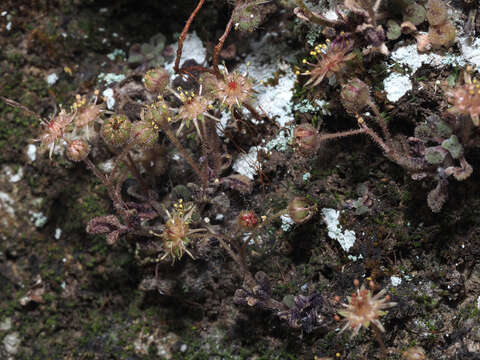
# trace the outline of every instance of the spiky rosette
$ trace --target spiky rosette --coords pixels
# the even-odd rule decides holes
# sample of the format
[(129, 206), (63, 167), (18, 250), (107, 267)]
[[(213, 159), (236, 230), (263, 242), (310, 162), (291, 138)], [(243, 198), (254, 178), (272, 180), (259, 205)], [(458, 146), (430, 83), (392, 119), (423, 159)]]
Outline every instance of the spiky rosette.
[(252, 82), (247, 73), (243, 75), (236, 71), (224, 74), (224, 79), (218, 82), (215, 92), (216, 98), (224, 105), (230, 109), (236, 107), (240, 107), (245, 103), (249, 103), (253, 96), (253, 89)]
[(325, 77), (330, 77), (335, 74), (337, 74), (344, 69), (346, 62), (353, 59), (356, 55), (351, 52), (353, 46), (353, 42), (345, 37), (344, 36), (340, 36), (332, 42), (327, 41), (327, 44), (318, 44), (310, 53), (310, 55), (315, 57), (317, 61), (316, 63), (311, 63), (306, 60), (308, 59), (303, 59), (303, 63), (308, 65), (312, 68), (301, 74), (303, 75), (307, 75), (311, 77), (304, 85), (314, 87), (320, 84)]
[[(351, 296), (347, 297), (348, 301), (348, 304), (342, 303), (342, 306), (346, 308), (338, 313), (344, 318), (345, 324), (341, 331), (342, 332), (349, 328), (353, 331), (352, 336), (357, 335), (362, 327), (368, 328), (371, 323), (375, 325), (380, 330), (384, 333), (385, 329), (379, 320), (379, 318), (387, 314), (384, 310), (392, 307), (396, 305), (396, 303), (390, 302), (390, 298), (387, 294), (385, 297), (386, 290), (384, 289), (374, 295), (372, 289), (366, 289), (364, 284), (359, 288), (357, 287), (356, 291)], [(358, 280), (356, 280), (356, 286), (358, 284)]]
[(128, 118), (124, 115), (115, 115), (106, 120), (103, 125), (101, 131), (101, 135), (104, 141), (109, 145), (115, 148), (123, 146), (130, 138), (131, 129), (132, 125)]

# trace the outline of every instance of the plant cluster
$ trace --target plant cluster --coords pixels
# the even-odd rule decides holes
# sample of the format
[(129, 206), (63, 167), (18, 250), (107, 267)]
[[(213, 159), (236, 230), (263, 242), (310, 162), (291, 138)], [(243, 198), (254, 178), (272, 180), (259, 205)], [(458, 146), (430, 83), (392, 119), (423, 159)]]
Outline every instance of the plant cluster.
[[(162, 39), (152, 39), (151, 44), (130, 52), (131, 63), (143, 62), (155, 67), (146, 72), (143, 79), (148, 101), (144, 103), (139, 119), (130, 118), (125, 114), (106, 111), (99, 102), (98, 91), (90, 98), (78, 95), (71, 109), (63, 109), (49, 120), (43, 122), (44, 128), (39, 140), (52, 158), (56, 148), (63, 148), (68, 159), (83, 162), (104, 185), (113, 204), (114, 214), (93, 218), (85, 228), (89, 234), (103, 234), (111, 246), (125, 240), (139, 251), (148, 252), (155, 263), (180, 261), (185, 253), (194, 260), (201, 251), (198, 239), (215, 239), (234, 261), (239, 274), (244, 280), (242, 288), (236, 291), (234, 298), (236, 304), (270, 310), (291, 327), (309, 333), (322, 326), (331, 326), (332, 307), (336, 305), (317, 292), (306, 295), (296, 295), (289, 304), (275, 299), (268, 276), (259, 270), (253, 277), (248, 266), (248, 246), (267, 225), (287, 214), (295, 224), (301, 225), (315, 217), (317, 206), (304, 197), (292, 196), (286, 209), (259, 217), (253, 210), (243, 209), (236, 214), (236, 229), (232, 234), (210, 225), (208, 220), (202, 218), (202, 210), (222, 185), (246, 195), (252, 191), (252, 181), (245, 176), (228, 173), (232, 157), (216, 132), (222, 111), (228, 113), (233, 121), (254, 124), (251, 120), (268, 120), (253, 104), (255, 80), (246, 73), (219, 67), (219, 56), (232, 29), (248, 33), (257, 29), (265, 18), (267, 1), (236, 0), (224, 32), (214, 48), (210, 67), (191, 64), (180, 66), (184, 42), (191, 25), (204, 3), (200, 0), (190, 16), (179, 38), (174, 71), (187, 85), (175, 87), (171, 74), (157, 65), (161, 63)], [(446, 89), (454, 108), (439, 115), (434, 113), (417, 124), (412, 136), (392, 135), (388, 122), (371, 95), (370, 86), (350, 69), (353, 62), (362, 62), (362, 56), (383, 56), (390, 53), (386, 42), (410, 34), (415, 35), (422, 49), (451, 46), (455, 38), (455, 30), (448, 18), (446, 6), (439, 0), (429, 0), (427, 7), (414, 3), (400, 8), (403, 23), (382, 13), (381, 0), (347, 0), (337, 10), (336, 21), (310, 10), (302, 0), (298, 0), (294, 12), (301, 21), (323, 25), (325, 42), (314, 46), (302, 63), (308, 69), (296, 71), (307, 88), (332, 87), (348, 116), (355, 118), (357, 127), (337, 133), (322, 133), (310, 123), (299, 124), (294, 128), (292, 143), (294, 149), (303, 157), (311, 157), (319, 152), (322, 143), (330, 140), (365, 134), (378, 145), (388, 159), (405, 169), (414, 180), (434, 179), (437, 185), (428, 193), (427, 202), (433, 212), (440, 212), (447, 199), (448, 179), (466, 180), (474, 171), (467, 160), (467, 149), (477, 145), (480, 108), (480, 90), (476, 80), (471, 79), (471, 68), (465, 72), (463, 82), (453, 89)], [(200, 186), (193, 183), (194, 198), (191, 202), (181, 198), (176, 202), (168, 200), (170, 210), (161, 202), (154, 171), (145, 171), (139, 159), (148, 159), (148, 165), (160, 152), (161, 142), (168, 139), (189, 165)], [(349, 328), (355, 335), (372, 324), (375, 330), (385, 331), (379, 319), (388, 309), (396, 305), (383, 290), (374, 295), (374, 285), (360, 287), (357, 280), (356, 290), (338, 313), (345, 323), (342, 331)], [(94, 149), (103, 148), (116, 155), (110, 172), (103, 172), (94, 161)], [(193, 136), (199, 145), (200, 153), (194, 155), (186, 144)], [(422, 358), (421, 349), (411, 349), (404, 353), (404, 358)], [(426, 21), (430, 24), (427, 39), (416, 30)], [(375, 333), (377, 339), (383, 347), (380, 335)], [(126, 182), (129, 175), (135, 180)]]

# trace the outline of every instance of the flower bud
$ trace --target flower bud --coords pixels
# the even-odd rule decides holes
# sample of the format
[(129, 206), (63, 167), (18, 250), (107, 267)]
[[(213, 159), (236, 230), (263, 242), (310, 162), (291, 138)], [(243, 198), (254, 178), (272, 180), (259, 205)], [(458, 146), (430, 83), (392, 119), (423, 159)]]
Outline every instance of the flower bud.
[(104, 121), (101, 131), (101, 135), (106, 144), (115, 148), (123, 146), (128, 140), (130, 136), (132, 125), (128, 118), (124, 115), (115, 115)]
[(305, 198), (299, 197), (294, 197), (290, 202), (288, 206), (288, 213), (291, 219), (297, 224), (301, 224), (307, 222), (313, 215), (315, 211), (315, 206), (311, 206)]
[(79, 139), (71, 141), (67, 146), (66, 153), (66, 154), (69, 160), (77, 162), (86, 159), (90, 151), (90, 147), (86, 141)]
[(262, 16), (261, 12), (255, 4), (243, 4), (241, 5), (237, 5), (233, 11), (232, 20), (235, 25), (235, 29), (242, 32), (253, 32), (260, 24), (262, 20)]
[(168, 85), (170, 80), (170, 76), (167, 70), (163, 68), (159, 68), (150, 70), (145, 74), (144, 79), (144, 83), (145, 87), (149, 92), (154, 93), (162, 93)]
[(152, 124), (145, 121), (139, 121), (133, 123), (132, 128), (132, 134), (136, 143), (140, 145), (148, 148), (153, 146), (157, 143), (159, 136), (158, 130)]
[(312, 153), (316, 151), (318, 147), (319, 142), (318, 141), (318, 132), (312, 125), (308, 124), (301, 124), (296, 127), (293, 134), (294, 140), (294, 145), (300, 152), (307, 153)]
[(354, 78), (342, 87), (341, 94), (341, 99), (342, 103), (347, 111), (354, 114), (359, 113), (368, 103), (370, 99), (369, 96), (369, 88), (364, 82), (357, 78)]
[(247, 231), (251, 230), (257, 226), (258, 224), (258, 219), (254, 211), (248, 210), (244, 210), (242, 211), (241, 211), (238, 217), (238, 223), (242, 230), (246, 230)]

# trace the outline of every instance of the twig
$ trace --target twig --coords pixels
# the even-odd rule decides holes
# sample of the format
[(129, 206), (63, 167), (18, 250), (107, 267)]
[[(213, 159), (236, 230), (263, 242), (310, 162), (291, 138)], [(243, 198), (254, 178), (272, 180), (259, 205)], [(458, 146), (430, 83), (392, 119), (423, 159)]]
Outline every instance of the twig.
[(43, 121), (40, 115), (32, 111), (23, 105), (13, 100), (0, 96), (0, 99), (8, 105), (14, 108), (18, 108), (20, 109), (29, 115), (34, 117), (40, 120), (41, 121)]
[(219, 41), (215, 47), (214, 49), (213, 56), (213, 68), (217, 77), (222, 78), (223, 77), (218, 67), (218, 58), (221, 51), (223, 47), (224, 43), (230, 32), (233, 26), (233, 11), (232, 14), (227, 25), (223, 34), (219, 39)]
[(193, 20), (203, 5), (205, 0), (199, 0), (197, 6), (191, 14), (188, 19), (183, 29), (178, 41), (178, 46), (177, 50), (175, 63), (174, 67), (174, 71), (175, 73), (179, 73), (179, 66), (182, 53), (183, 45), (184, 42), (189, 29)]

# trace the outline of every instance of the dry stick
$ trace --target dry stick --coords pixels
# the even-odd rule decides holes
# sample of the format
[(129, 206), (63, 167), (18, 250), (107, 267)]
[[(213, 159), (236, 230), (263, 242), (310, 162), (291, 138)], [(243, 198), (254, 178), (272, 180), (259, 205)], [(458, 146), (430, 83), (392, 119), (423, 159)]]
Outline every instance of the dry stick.
[(374, 324), (372, 324), (374, 335), (375, 338), (380, 347), (381, 352), (382, 354), (382, 358), (385, 359), (387, 358), (387, 350), (382, 337), (381, 332), (380, 332), (378, 327)]
[(212, 153), (213, 163), (213, 167), (214, 175), (216, 178), (220, 176), (222, 162), (219, 153), (220, 146), (219, 141), (219, 137), (216, 131), (216, 120), (209, 118), (205, 118), (204, 120), (206, 128), (206, 135), (205, 139), (210, 145), (210, 150)]
[(199, 0), (199, 1), (196, 8), (195, 9), (191, 14), (188, 19), (183, 29), (178, 41), (178, 46), (177, 50), (175, 63), (174, 67), (174, 71), (175, 73), (179, 73), (179, 65), (182, 53), (183, 45), (184, 42), (188, 31), (196, 15), (203, 5), (205, 0)]
[(43, 122), (41, 116), (34, 112), (29, 109), (23, 105), (13, 100), (0, 96), (0, 99), (8, 105), (14, 108), (18, 108), (25, 112), (25, 113), (38, 119)]
[[(219, 241), (222, 246), (228, 253), (234, 261), (239, 267), (235, 269), (241, 277), (245, 277), (244, 280), (247, 286), (252, 290), (258, 285), (256, 281), (248, 269), (246, 265), (233, 251), (227, 243), (228, 239), (222, 235), (209, 232), (207, 235), (214, 237)], [(282, 303), (274, 299), (270, 298), (265, 300), (265, 304), (268, 308), (273, 309), (279, 311), (283, 311), (288, 310), (288, 307)]]
[(245, 276), (245, 279), (249, 286), (252, 287), (256, 285), (256, 282), (248, 269), (246, 265), (240, 258), (231, 248), (228, 244), (228, 239), (224, 235), (218, 234), (212, 232), (208, 232), (210, 233), (206, 234), (216, 238), (234, 261), (239, 267), (234, 269), (239, 273), (241, 277)]
[(223, 47), (224, 43), (230, 32), (233, 26), (233, 11), (232, 14), (227, 25), (223, 34), (219, 39), (219, 41), (215, 47), (214, 49), (213, 56), (213, 68), (218, 79), (223, 77), (218, 67), (218, 58), (221, 51)]
[(161, 127), (162, 129), (170, 140), (177, 148), (177, 149), (185, 158), (202, 182), (202, 183), (205, 189), (206, 188), (208, 184), (208, 178), (205, 178), (195, 162), (193, 160), (188, 154), (181, 143), (180, 142), (176, 137), (169, 127), (169, 125), (162, 122), (160, 122)]
[(203, 166), (203, 176), (207, 178), (209, 177), (209, 151), (211, 151), (211, 149), (208, 143), (208, 137), (207, 130), (205, 122), (205, 118), (204, 118), (200, 121), (201, 125), (202, 139), (201, 143), (202, 155), (204, 159), (204, 162), (205, 166)]
[(145, 181), (142, 177), (138, 169), (129, 152), (127, 154), (127, 159), (129, 163), (129, 167), (134, 176), (136, 177), (145, 192), (146, 194), (148, 190), (148, 187)]
[(261, 121), (265, 118), (272, 122), (274, 125), (278, 126), (278, 124), (270, 119), (268, 116), (262, 117), (250, 104), (246, 103), (242, 103), (242, 106), (246, 108), (252, 115), (257, 121)]

